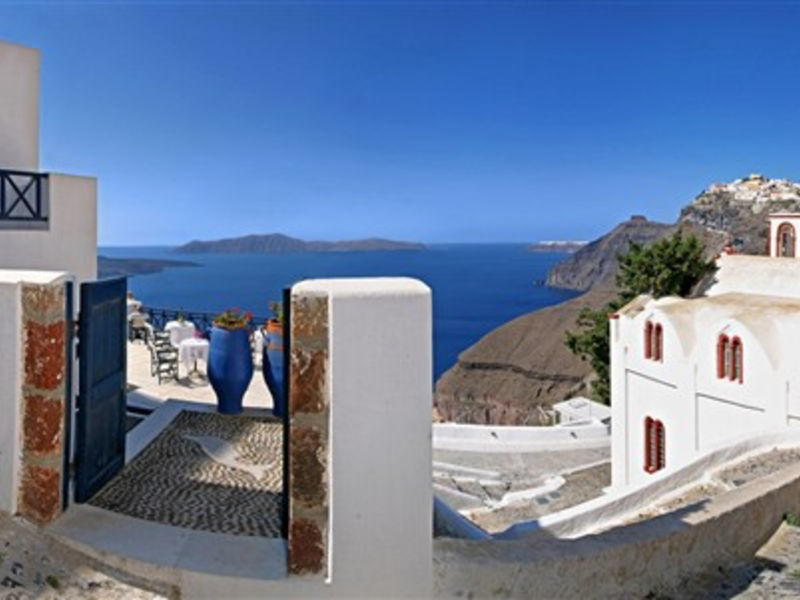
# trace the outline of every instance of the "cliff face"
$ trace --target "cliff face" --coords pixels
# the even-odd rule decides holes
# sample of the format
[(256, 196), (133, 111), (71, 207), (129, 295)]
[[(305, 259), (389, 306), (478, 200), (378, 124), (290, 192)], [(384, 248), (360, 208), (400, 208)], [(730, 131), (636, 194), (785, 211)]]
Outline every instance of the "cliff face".
[(440, 416), (446, 420), (466, 423), (531, 425), (540, 424), (544, 414), (539, 408), (548, 408), (554, 403), (584, 390), (587, 377), (592, 373), (589, 364), (576, 358), (564, 345), (565, 331), (573, 328), (578, 314), (583, 307), (599, 308), (614, 296), (609, 290), (594, 290), (575, 299), (521, 316), (491, 332), (460, 355), (457, 364), (441, 376), (436, 385), (435, 406)]
[(670, 234), (679, 227), (701, 237), (710, 256), (719, 253), (726, 243), (731, 243), (738, 253), (765, 254), (767, 230), (766, 217), (770, 212), (785, 211), (800, 212), (800, 185), (784, 180), (772, 180), (756, 175), (726, 184), (713, 184), (682, 209), (677, 224), (652, 223), (641, 217), (635, 217), (577, 251), (552, 269), (547, 280), (548, 285), (589, 291), (576, 299), (522, 316), (492, 331), (460, 355), (458, 362), (440, 378), (436, 385), (435, 404), (438, 412), (444, 419), (462, 422), (501, 424), (529, 424), (539, 422), (543, 409), (576, 393), (586, 393), (591, 367), (568, 351), (564, 344), (565, 330), (574, 329), (577, 316), (583, 306), (598, 308), (615, 296), (616, 255), (625, 251), (630, 242), (648, 243)]
[(626, 250), (630, 242), (648, 243), (674, 231), (675, 225), (652, 222), (641, 216), (636, 216), (618, 225), (607, 234), (591, 242), (551, 269), (546, 282), (548, 286), (584, 291), (588, 290), (596, 286), (613, 287), (616, 270), (616, 256)]

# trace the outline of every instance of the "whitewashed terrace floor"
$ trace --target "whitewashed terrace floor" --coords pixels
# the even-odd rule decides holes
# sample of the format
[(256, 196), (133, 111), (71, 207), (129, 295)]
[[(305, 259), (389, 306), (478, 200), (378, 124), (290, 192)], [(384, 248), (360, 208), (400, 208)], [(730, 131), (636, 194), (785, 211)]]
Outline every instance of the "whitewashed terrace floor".
[[(179, 365), (179, 378), (166, 380), (159, 384), (157, 378), (151, 375), (150, 366), (150, 354), (146, 345), (140, 341), (127, 343), (127, 356), (128, 384), (135, 387), (135, 392), (128, 397), (143, 395), (156, 402), (177, 399), (212, 405), (216, 404), (216, 396), (205, 375), (206, 367), (203, 361), (198, 361), (198, 368), (202, 376), (195, 374), (189, 376), (183, 364)], [(243, 406), (253, 408), (273, 408), (272, 398), (264, 382), (259, 362), (254, 367), (254, 373), (249, 387), (244, 396)]]

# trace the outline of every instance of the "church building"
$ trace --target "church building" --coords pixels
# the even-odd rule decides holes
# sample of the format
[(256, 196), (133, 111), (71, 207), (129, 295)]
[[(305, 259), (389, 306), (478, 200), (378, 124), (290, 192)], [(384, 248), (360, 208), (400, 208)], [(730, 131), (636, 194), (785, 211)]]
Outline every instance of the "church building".
[(800, 222), (800, 214), (774, 214), (769, 216), (769, 256), (723, 255), (717, 260), (718, 269), (700, 297), (691, 298), (639, 296), (610, 318), (612, 434), (612, 490), (637, 487), (684, 466), (705, 453), (750, 436), (764, 434), (800, 424), (800, 353), (796, 350), (800, 334), (800, 257), (796, 243)]

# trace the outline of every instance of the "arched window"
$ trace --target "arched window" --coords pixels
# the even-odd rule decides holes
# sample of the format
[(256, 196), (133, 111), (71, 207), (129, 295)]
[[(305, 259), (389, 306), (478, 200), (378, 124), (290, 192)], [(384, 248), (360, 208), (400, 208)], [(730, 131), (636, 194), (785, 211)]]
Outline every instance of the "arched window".
[(777, 256), (782, 257), (795, 257), (795, 230), (792, 224), (784, 221), (778, 228), (777, 233)]
[(645, 420), (644, 424), (645, 428), (644, 453), (644, 470), (649, 473), (653, 473), (665, 467), (665, 432), (663, 424), (660, 420), (655, 420), (648, 416)]
[(650, 359), (652, 356), (653, 326), (652, 322), (648, 320), (645, 324), (644, 337), (644, 355), (645, 359)]
[(731, 343), (731, 359), (729, 373), (729, 378), (733, 381), (738, 381), (739, 383), (743, 383), (743, 345), (739, 337), (734, 337)]
[(652, 356), (653, 360), (661, 361), (663, 357), (663, 330), (661, 324), (656, 324), (654, 328), (653, 339), (653, 343)]
[(717, 350), (717, 377), (721, 379), (727, 376), (729, 363), (728, 358), (730, 347), (729, 339), (726, 335), (722, 334), (718, 337)]

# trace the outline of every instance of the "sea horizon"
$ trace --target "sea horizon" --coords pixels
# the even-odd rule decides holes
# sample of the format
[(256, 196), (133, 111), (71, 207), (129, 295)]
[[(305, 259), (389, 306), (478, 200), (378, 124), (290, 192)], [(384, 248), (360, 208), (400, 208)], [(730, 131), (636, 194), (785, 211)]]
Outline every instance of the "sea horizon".
[(281, 299), (282, 288), (307, 278), (405, 276), (421, 279), (433, 289), (434, 343), (434, 380), (438, 378), (457, 361), (458, 355), (494, 329), (521, 315), (574, 298), (578, 292), (536, 284), (545, 279), (550, 268), (569, 254), (561, 252), (532, 252), (527, 249), (528, 243), (501, 242), (493, 244), (479, 243), (435, 243), (418, 250), (251, 253), (176, 253), (170, 245), (144, 246), (98, 246), (98, 254), (112, 258), (134, 258), (190, 261), (198, 263), (198, 267), (169, 267), (156, 274), (129, 276), (129, 289), (147, 306), (203, 312), (217, 312), (233, 306), (248, 310), (259, 316), (269, 316), (268, 302)]

